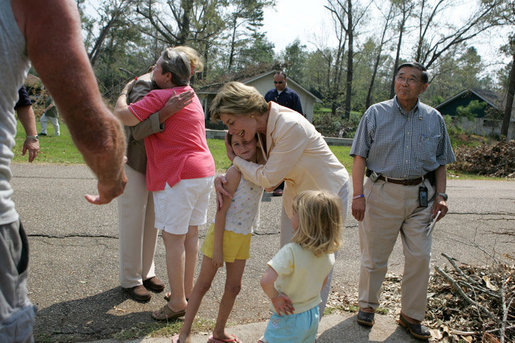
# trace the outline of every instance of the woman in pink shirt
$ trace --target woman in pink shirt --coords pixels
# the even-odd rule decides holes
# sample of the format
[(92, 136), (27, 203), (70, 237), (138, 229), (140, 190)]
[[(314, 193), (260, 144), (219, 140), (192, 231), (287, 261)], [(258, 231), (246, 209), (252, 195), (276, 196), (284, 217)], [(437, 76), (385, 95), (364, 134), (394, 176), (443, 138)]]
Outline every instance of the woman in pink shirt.
[[(165, 130), (145, 138), (145, 147), (147, 154), (147, 189), (153, 192), (155, 207), (155, 228), (161, 230), (165, 246), (168, 275), (171, 289), (171, 296), (169, 302), (151, 315), (158, 320), (170, 320), (184, 315), (187, 304), (186, 296), (191, 293), (194, 282), (194, 273), (198, 250), (198, 226), (206, 223), (209, 198), (215, 169), (214, 161), (207, 145), (205, 134), (204, 112), (196, 94), (187, 105), (165, 121)], [(161, 89), (151, 91), (140, 101), (127, 105), (124, 90), (117, 102), (114, 114), (127, 126), (134, 126), (161, 109), (172, 95), (193, 91), (188, 84), (190, 76), (190, 64), (186, 54), (168, 47), (162, 54), (153, 69), (153, 80)]]

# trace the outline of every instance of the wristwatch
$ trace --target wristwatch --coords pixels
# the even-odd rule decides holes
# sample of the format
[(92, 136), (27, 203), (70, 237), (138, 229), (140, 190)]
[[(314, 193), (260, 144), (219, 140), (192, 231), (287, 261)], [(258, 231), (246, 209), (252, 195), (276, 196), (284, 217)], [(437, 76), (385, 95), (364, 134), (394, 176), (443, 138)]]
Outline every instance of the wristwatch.
[(32, 139), (36, 141), (38, 141), (39, 138), (38, 135), (28, 135), (27, 134), (26, 139)]
[(445, 201), (449, 200), (448, 199), (448, 195), (445, 193), (439, 193), (441, 192), (437, 193), (437, 195), (442, 197), (444, 200)]

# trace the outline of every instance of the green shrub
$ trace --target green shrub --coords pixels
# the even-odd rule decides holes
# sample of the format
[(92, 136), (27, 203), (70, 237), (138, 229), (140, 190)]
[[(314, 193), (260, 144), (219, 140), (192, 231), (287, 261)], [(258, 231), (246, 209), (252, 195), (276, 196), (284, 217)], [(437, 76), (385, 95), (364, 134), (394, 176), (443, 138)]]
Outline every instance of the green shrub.
[(339, 114), (332, 116), (330, 109), (324, 108), (320, 108), (314, 113), (313, 120), (313, 124), (321, 134), (327, 137), (333, 137), (352, 138), (357, 128), (362, 115), (360, 112), (352, 111), (349, 119), (342, 119)]

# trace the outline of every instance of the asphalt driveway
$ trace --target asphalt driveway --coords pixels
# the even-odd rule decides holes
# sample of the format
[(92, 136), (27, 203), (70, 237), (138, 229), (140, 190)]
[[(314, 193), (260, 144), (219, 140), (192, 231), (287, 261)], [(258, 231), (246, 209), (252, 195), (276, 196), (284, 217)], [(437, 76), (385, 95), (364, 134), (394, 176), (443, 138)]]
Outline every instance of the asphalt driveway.
[[(126, 330), (146, 330), (151, 322), (150, 312), (165, 303), (161, 295), (155, 295), (149, 303), (141, 304), (129, 300), (121, 291), (118, 281), (118, 235), (116, 202), (101, 207), (90, 205), (84, 198), (84, 193), (96, 193), (96, 181), (87, 167), (79, 165), (14, 164), (12, 184), (15, 192), (13, 197), (29, 237), (30, 247), (30, 265), (29, 284), (30, 298), (39, 308), (36, 323), (35, 334), (38, 341), (68, 341), (101, 339)], [(433, 265), (441, 265), (447, 262), (440, 254), (444, 252), (465, 263), (482, 265), (492, 263), (492, 257), (503, 259), (514, 254), (515, 248), (515, 181), (473, 181), (449, 180), (448, 185), (450, 212), (436, 227), (433, 236)], [(258, 322), (268, 319), (268, 301), (259, 286), (259, 279), (268, 261), (279, 248), (278, 220), (282, 198), (264, 196), (261, 211), (261, 229), (252, 237), (251, 256), (246, 268), (242, 290), (229, 321), (233, 324)], [(356, 221), (349, 215), (346, 221), (344, 244), (336, 263), (332, 287), (333, 292), (355, 296), (359, 270), (359, 244)], [(224, 282), (223, 270), (215, 280), (213, 289), (208, 292), (198, 315), (208, 321), (214, 321)], [(402, 249), (398, 243), (390, 260), (389, 272), (401, 274), (403, 266)], [(160, 240), (156, 252), (156, 270), (159, 277), (166, 280), (165, 251)], [(214, 195), (212, 195), (208, 219), (214, 218)], [(201, 237), (206, 233), (203, 227)]]

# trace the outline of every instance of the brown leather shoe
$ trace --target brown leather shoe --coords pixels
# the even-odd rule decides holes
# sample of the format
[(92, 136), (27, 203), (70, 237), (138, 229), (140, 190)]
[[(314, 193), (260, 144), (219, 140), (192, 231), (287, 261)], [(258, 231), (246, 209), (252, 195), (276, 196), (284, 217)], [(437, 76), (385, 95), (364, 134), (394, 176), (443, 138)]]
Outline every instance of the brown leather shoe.
[(401, 312), (398, 323), (405, 328), (410, 335), (419, 340), (427, 340), (431, 338), (431, 334), (427, 327), (426, 327), (419, 322), (414, 323), (410, 323)]
[(149, 291), (142, 285), (139, 285), (131, 288), (121, 288), (125, 291), (124, 292), (128, 294), (130, 298), (136, 301), (141, 302), (147, 302), (151, 299), (151, 295)]
[(371, 327), (373, 326), (375, 322), (374, 318), (375, 314), (374, 312), (369, 312), (363, 311), (360, 309), (358, 313), (357, 320), (358, 324), (362, 325), (363, 326)]
[(159, 293), (163, 291), (165, 287), (165, 285), (161, 280), (156, 277), (153, 277), (143, 281), (143, 285), (149, 290), (154, 292)]

